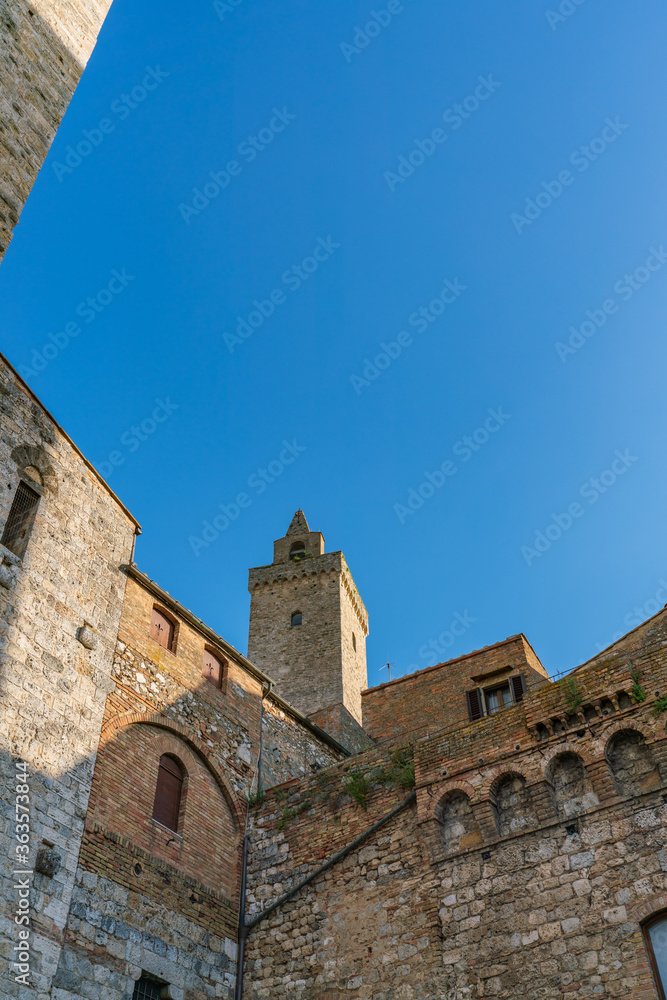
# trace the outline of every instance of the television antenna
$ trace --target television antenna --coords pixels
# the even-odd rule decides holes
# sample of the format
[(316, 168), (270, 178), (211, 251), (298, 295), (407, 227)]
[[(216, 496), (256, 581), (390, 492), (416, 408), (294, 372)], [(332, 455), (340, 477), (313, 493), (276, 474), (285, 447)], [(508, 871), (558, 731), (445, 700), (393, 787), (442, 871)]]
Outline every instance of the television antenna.
[(390, 662), (385, 663), (380, 669), (382, 670), (387, 669), (388, 673), (388, 680), (391, 681), (391, 671), (395, 666), (396, 665)]

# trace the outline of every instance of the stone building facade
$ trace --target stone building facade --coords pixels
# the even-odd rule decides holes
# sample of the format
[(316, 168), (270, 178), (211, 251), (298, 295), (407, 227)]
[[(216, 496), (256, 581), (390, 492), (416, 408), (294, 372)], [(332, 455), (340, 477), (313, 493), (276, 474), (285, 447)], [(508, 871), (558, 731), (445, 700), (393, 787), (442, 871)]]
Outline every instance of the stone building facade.
[[(367, 690), (365, 644), (369, 619), (341, 551), (328, 553), (300, 510), (275, 546), (272, 564), (252, 569), (249, 654), (247, 658), (140, 571), (133, 560), (138, 523), (5, 359), (0, 356), (0, 770), (2, 786), (0, 893), (0, 996), (20, 1000), (266, 1000), (275, 996), (316, 1000), (579, 1000), (597, 998), (667, 999), (667, 611), (662, 611), (557, 683), (552, 683), (523, 634)], [(109, 0), (65, 0), (58, 4), (1, 1), (3, 91), (0, 97), (0, 253), (1, 257), (109, 8)]]
[(0, 78), (2, 82), (0, 99), (0, 261), (4, 255), (29, 193), (96, 42), (98, 35), (112, 0), (61, 0), (56, 4), (46, 0), (0, 0)]
[[(445, 1000), (622, 997), (665, 1000), (660, 972), (667, 979), (667, 611), (662, 611), (558, 683), (552, 683), (523, 634), (370, 689), (360, 689), (364, 645), (345, 642), (345, 630), (367, 631), (367, 616), (341, 553), (328, 553), (300, 510), (276, 546), (272, 566), (250, 570), (251, 638), (259, 663), (243, 655), (135, 566), (137, 523), (4, 358), (0, 368), (0, 575), (2, 702), (3, 843), (0, 995), (24, 1000), (113, 1000), (301, 997), (316, 1000)], [(362, 707), (361, 725), (351, 710), (357, 696)]]
[[(285, 535), (274, 543), (274, 559), (271, 565), (251, 569), (249, 573), (251, 599), (248, 656), (275, 676), (277, 688), (285, 698), (307, 714), (327, 710), (330, 720), (340, 720), (340, 737), (348, 728), (350, 739), (362, 722), (361, 693), (367, 686), (365, 641), (368, 634), (368, 616), (342, 552), (325, 553), (322, 533), (310, 531), (303, 511), (298, 510)], [(313, 676), (313, 665), (317, 662), (317, 680)]]

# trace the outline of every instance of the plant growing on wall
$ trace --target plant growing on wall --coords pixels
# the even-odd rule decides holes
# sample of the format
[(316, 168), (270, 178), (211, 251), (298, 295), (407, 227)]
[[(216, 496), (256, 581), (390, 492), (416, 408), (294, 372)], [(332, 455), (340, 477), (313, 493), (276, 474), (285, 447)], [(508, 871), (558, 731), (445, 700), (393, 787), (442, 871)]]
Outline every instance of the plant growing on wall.
[(342, 784), (344, 791), (349, 795), (365, 810), (368, 804), (369, 784), (367, 779), (361, 770), (351, 771), (343, 780)]
[(643, 703), (647, 697), (647, 693), (641, 684), (642, 676), (641, 672), (638, 668), (632, 667), (630, 673), (633, 683), (632, 685), (631, 694), (636, 703)]
[(257, 793), (251, 793), (248, 800), (249, 807), (252, 808), (263, 803), (265, 798), (265, 794), (264, 789), (258, 789)]
[(658, 698), (655, 702), (652, 709), (653, 714), (657, 717), (658, 716), (667, 710), (667, 694)]
[(579, 706), (581, 705), (582, 699), (579, 693), (576, 684), (576, 680), (572, 677), (564, 679), (562, 683), (566, 704), (570, 714), (574, 714)]
[(415, 775), (414, 762), (411, 757), (409, 747), (401, 747), (393, 751), (390, 755), (388, 766), (380, 768), (374, 775), (374, 780), (380, 784), (389, 785), (408, 790), (415, 787)]

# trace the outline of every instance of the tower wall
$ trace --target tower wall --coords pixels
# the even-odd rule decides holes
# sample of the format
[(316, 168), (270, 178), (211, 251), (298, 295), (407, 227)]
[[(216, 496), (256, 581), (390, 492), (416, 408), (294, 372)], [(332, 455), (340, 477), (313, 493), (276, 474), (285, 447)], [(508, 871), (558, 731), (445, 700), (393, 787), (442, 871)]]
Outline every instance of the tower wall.
[[(361, 692), (367, 685), (365, 641), (368, 632), (367, 615), (353, 581), (342, 552), (333, 552), (295, 562), (283, 562), (250, 570), (249, 587), (252, 597), (251, 603), (248, 656), (276, 681), (278, 693), (306, 715), (332, 704), (342, 703), (357, 721), (361, 723)], [(293, 612), (302, 612), (301, 626), (291, 626)]]
[(56, 5), (48, 0), (15, 1), (0, 0), (2, 35), (0, 46), (0, 77), (2, 81), (0, 101), (0, 260), (4, 255), (26, 200), (96, 42), (99, 32), (112, 0), (63, 0)]
[[(0, 541), (0, 771), (5, 815), (0, 828), (0, 895), (4, 915), (0, 920), (0, 947), (6, 959), (0, 969), (0, 997), (34, 995), (18, 987), (11, 957), (19, 939), (14, 917), (19, 903), (15, 869), (30, 871), (30, 973), (36, 996), (47, 996), (59, 958), (74, 882), (106, 696), (114, 686), (110, 675), (125, 585), (121, 566), (131, 559), (136, 523), (0, 355), (0, 533), (6, 524), (18, 487), (28, 473), (33, 484), (38, 476), (42, 490), (33, 526), (22, 558)], [(50, 877), (39, 865), (39, 854), (50, 849), (60, 866)], [(17, 776), (27, 776), (20, 784), (23, 797), (17, 800)], [(27, 846), (18, 838), (28, 835)], [(88, 623), (88, 636), (81, 634)]]

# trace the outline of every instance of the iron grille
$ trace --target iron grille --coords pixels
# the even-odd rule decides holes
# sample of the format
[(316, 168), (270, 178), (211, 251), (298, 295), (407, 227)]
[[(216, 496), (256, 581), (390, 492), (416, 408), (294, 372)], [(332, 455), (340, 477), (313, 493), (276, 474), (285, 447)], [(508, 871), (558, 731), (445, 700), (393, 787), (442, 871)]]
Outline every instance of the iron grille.
[(22, 557), (25, 552), (29, 535), (40, 498), (38, 494), (20, 479), (0, 542), (16, 555)]
[(162, 987), (158, 982), (141, 977), (135, 984), (132, 1000), (160, 1000), (161, 991)]

